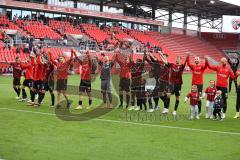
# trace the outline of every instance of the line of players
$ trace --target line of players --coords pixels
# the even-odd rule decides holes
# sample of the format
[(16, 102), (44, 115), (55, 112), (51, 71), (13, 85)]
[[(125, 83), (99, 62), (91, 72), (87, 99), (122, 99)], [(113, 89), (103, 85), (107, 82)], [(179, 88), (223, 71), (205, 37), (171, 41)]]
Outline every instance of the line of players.
[[(194, 64), (190, 63), (189, 54), (184, 63), (180, 65), (180, 57), (176, 57), (176, 63), (169, 63), (167, 59), (168, 55), (161, 52), (159, 54), (160, 60), (152, 54), (145, 51), (143, 59), (138, 59), (135, 64), (132, 57), (133, 52), (129, 45), (122, 43), (116, 50), (111, 62), (110, 63), (107, 56), (102, 55), (102, 59), (97, 59), (101, 68), (101, 89), (103, 96), (103, 101), (106, 106), (104, 107), (112, 108), (111, 85), (111, 69), (116, 61), (120, 66), (119, 98), (120, 102), (119, 108), (123, 108), (123, 93), (126, 92), (126, 107), (129, 110), (141, 110), (143, 106), (147, 109), (146, 102), (148, 102), (149, 106), (148, 113), (158, 109), (158, 102), (160, 98), (164, 103), (163, 115), (169, 113), (170, 98), (171, 94), (175, 94), (176, 100), (173, 115), (176, 115), (179, 104), (179, 99), (182, 83), (182, 76), (186, 63), (192, 71), (192, 85), (197, 87), (198, 99), (194, 104), (198, 106), (198, 116), (201, 112), (201, 101), (203, 86), (203, 77), (204, 71), (208, 68), (217, 72), (217, 80), (216, 85), (209, 88), (217, 88), (215, 89), (207, 89), (206, 91), (207, 97), (212, 97), (208, 95), (216, 94), (217, 90), (222, 91), (223, 107), (223, 112), (222, 117), (225, 118), (225, 114), (227, 110), (227, 94), (228, 78), (230, 77), (234, 80), (236, 80), (240, 72), (234, 72), (227, 65), (227, 59), (222, 57), (220, 66), (213, 66), (209, 64), (207, 58), (205, 58), (205, 64), (200, 64), (200, 57), (195, 57)], [(67, 61), (64, 55), (60, 55), (57, 61), (53, 59), (52, 53), (41, 49), (38, 55), (31, 54), (26, 62), (21, 62), (17, 56), (15, 63), (10, 63), (13, 67), (13, 74), (14, 78), (13, 83), (13, 87), (18, 96), (20, 95), (20, 90), (22, 90), (23, 101), (27, 98), (25, 87), (28, 87), (30, 91), (30, 96), (29, 105), (34, 106), (40, 106), (46, 91), (50, 91), (52, 103), (50, 107), (54, 107), (55, 96), (53, 92), (54, 86), (54, 78), (52, 73), (56, 73), (57, 83), (56, 89), (57, 91), (57, 107), (61, 107), (61, 95), (63, 95), (67, 101), (67, 108), (71, 106), (67, 93), (67, 88), (68, 72), (73, 59), (76, 59), (82, 67), (81, 79), (79, 87), (79, 105), (74, 109), (82, 109), (82, 94), (87, 93), (89, 100), (88, 108), (91, 108), (92, 104), (91, 86), (93, 62), (92, 61), (93, 56), (87, 51), (84, 55), (82, 59), (78, 57), (75, 51), (71, 49), (71, 56)], [(149, 76), (145, 81), (142, 77), (146, 63), (146, 62), (150, 65)], [(23, 69), (25, 72), (25, 79), (22, 88), (19, 88), (20, 84), (20, 77)], [(237, 112), (235, 118), (239, 118), (239, 95), (238, 93), (236, 108)], [(207, 108), (212, 108), (212, 99), (208, 99)], [(38, 100), (34, 103), (35, 95), (38, 95)], [(206, 119), (212, 115), (207, 112)], [(135, 101), (137, 98), (137, 107), (135, 108)], [(152, 98), (154, 100), (155, 106), (153, 108)], [(189, 93), (188, 97), (194, 99)], [(107, 98), (108, 97), (109, 103), (107, 103)], [(101, 57), (97, 54), (96, 57)]]

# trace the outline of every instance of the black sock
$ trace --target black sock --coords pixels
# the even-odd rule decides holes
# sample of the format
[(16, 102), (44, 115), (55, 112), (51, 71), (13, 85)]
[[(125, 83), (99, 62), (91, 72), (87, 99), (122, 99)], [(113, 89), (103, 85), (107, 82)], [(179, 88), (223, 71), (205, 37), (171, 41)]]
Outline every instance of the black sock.
[(109, 102), (112, 103), (112, 94), (110, 93), (108, 93)]
[(35, 98), (35, 92), (34, 92), (31, 90), (30, 89), (31, 101), (34, 102)]
[(121, 93), (119, 96), (120, 102), (120, 106), (124, 105), (123, 104), (123, 95)]
[(152, 98), (150, 98), (148, 99), (149, 109), (153, 109), (152, 102)]
[(90, 98), (89, 100), (89, 106), (93, 105), (92, 104), (92, 100)]
[(79, 101), (78, 104), (81, 105), (82, 105), (82, 101)]
[(42, 99), (42, 93), (38, 93), (38, 104), (40, 104)]
[(22, 89), (22, 98), (25, 99), (27, 98), (26, 90), (24, 89)]
[(107, 100), (106, 93), (102, 93), (103, 95), (103, 103), (106, 104)]
[(155, 97), (153, 98), (155, 103), (155, 108), (158, 107), (159, 97)]
[(17, 88), (19, 95), (17, 96), (20, 96), (21, 90), (20, 88)]
[(44, 99), (45, 95), (45, 93), (39, 93), (38, 102), (40, 104), (41, 104), (43, 99)]
[(127, 108), (129, 105), (130, 99), (130, 95), (128, 94), (127, 93), (126, 98)]
[(14, 86), (15, 93), (16, 91), (18, 98), (20, 94), (20, 89), (19, 89), (15, 87)]
[(142, 110), (142, 100), (141, 99), (137, 99), (137, 100), (140, 110)]
[(169, 109), (170, 103), (170, 98), (166, 98), (165, 101), (165, 106), (163, 106), (167, 109)]
[(176, 100), (175, 102), (175, 106), (174, 111), (177, 111), (179, 103), (179, 100)]
[(132, 95), (131, 100), (131, 106), (134, 106), (135, 104), (135, 97), (136, 96)]
[(199, 111), (199, 115), (201, 112), (201, 106), (202, 104), (200, 100), (198, 106)]
[(55, 97), (54, 93), (49, 93), (51, 94), (51, 98), (52, 106), (54, 106), (55, 102)]

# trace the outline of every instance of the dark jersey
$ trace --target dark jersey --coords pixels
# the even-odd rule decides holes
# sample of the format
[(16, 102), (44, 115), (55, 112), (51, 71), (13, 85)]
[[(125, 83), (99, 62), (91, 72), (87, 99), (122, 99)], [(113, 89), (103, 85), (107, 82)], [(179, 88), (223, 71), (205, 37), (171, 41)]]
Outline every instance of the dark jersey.
[(182, 76), (185, 66), (184, 64), (178, 65), (171, 63), (170, 66), (170, 82), (176, 85), (181, 85), (183, 83)]
[(114, 64), (115, 63), (109, 62), (108, 64), (104, 64), (104, 63), (100, 61), (99, 64), (101, 67), (101, 73), (100, 78), (103, 80), (109, 80), (111, 75), (111, 70)]
[(158, 84), (159, 82), (159, 80), (168, 81), (169, 81), (169, 76), (170, 70), (169, 65), (165, 65), (163, 62), (155, 60), (151, 57), (150, 56), (150, 61), (147, 57), (146, 60), (149, 64), (151, 67), (151, 71), (154, 77), (157, 81)]
[(14, 62), (15, 63), (10, 63), (11, 67), (12, 65), (13, 71), (13, 77), (16, 78), (20, 78), (21, 76), (22, 71), (20, 63)]
[(219, 96), (215, 98), (214, 101), (214, 108), (217, 109), (221, 109), (223, 106), (223, 100), (221, 96)]
[(197, 92), (190, 92), (187, 96), (189, 99), (190, 97), (190, 105), (195, 106), (193, 105), (198, 105), (199, 99), (199, 93)]
[(206, 88), (205, 92), (207, 95), (207, 100), (210, 101), (214, 101), (215, 96), (217, 91), (216, 87), (211, 88), (213, 87), (209, 87), (207, 88)]

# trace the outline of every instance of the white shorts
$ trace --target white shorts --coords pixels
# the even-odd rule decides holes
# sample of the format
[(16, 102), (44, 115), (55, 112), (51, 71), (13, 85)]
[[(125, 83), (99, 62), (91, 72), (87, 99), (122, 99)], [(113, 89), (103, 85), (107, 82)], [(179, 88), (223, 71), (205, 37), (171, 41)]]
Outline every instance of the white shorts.
[(207, 100), (206, 103), (206, 107), (208, 107), (213, 108), (214, 104), (214, 101), (211, 101)]

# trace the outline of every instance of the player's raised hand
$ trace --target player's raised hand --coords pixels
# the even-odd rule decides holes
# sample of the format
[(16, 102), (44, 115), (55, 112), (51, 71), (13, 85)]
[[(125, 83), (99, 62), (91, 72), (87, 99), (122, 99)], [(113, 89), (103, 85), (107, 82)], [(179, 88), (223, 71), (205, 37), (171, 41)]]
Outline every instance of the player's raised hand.
[(191, 53), (189, 49), (188, 48), (185, 54), (188, 56), (190, 56)]
[(37, 56), (32, 52), (30, 54), (31, 55), (29, 56), (33, 58)]

